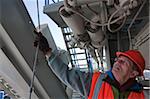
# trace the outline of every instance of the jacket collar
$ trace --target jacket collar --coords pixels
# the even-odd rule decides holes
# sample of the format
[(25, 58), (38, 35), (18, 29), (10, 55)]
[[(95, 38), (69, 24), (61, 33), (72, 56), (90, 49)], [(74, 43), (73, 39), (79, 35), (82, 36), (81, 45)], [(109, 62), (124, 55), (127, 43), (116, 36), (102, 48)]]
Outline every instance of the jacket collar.
[(116, 80), (111, 71), (112, 70), (110, 70), (106, 72), (106, 76), (103, 80), (110, 84), (111, 85), (112, 85), (120, 91), (122, 92), (126, 91), (130, 91), (141, 92), (143, 88), (143, 86), (141, 84), (137, 83), (137, 81), (133, 79), (129, 79), (126, 83), (121, 86), (120, 85), (118, 81)]

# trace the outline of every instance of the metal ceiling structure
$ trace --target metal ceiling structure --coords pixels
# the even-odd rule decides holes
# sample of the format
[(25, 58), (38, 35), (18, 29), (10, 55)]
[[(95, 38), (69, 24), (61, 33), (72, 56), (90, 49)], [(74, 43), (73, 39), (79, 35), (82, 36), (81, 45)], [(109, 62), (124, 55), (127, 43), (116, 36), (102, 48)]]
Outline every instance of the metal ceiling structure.
[[(128, 30), (130, 25), (133, 25), (130, 28), (131, 38), (133, 39), (139, 32), (142, 28), (143, 27), (149, 22), (149, 2), (146, 0), (145, 3), (141, 9), (140, 6), (132, 10), (131, 14), (127, 19), (127, 20), (124, 25), (120, 30), (115, 33), (112, 33), (107, 30), (106, 34), (107, 34), (108, 43), (108, 47), (110, 55), (110, 61), (112, 64), (115, 56), (114, 53), (117, 51), (124, 51), (128, 49), (129, 49), (129, 45)], [(55, 3), (49, 4), (49, 0), (45, 0), (44, 13), (48, 15), (58, 26), (59, 27), (63, 28), (67, 28), (68, 27), (64, 21), (61, 17), (59, 13), (60, 7), (64, 4), (63, 1), (62, 1)], [(92, 17), (92, 13), (91, 15), (88, 13), (91, 13), (89, 9), (88, 11), (87, 8), (83, 6), (82, 10), (85, 15), (85, 16)], [(64, 39), (66, 38), (65, 34), (62, 30), (64, 37), (64, 38)], [(66, 41), (66, 45), (68, 46), (68, 44)], [(137, 16), (135, 20), (134, 17), (136, 16)], [(108, 65), (110, 64), (107, 61)], [(140, 8), (141, 10), (141, 11), (139, 10)], [(107, 59), (109, 57), (108, 55)], [(72, 35), (71, 33), (70, 35)], [(69, 49), (68, 50), (69, 52)]]

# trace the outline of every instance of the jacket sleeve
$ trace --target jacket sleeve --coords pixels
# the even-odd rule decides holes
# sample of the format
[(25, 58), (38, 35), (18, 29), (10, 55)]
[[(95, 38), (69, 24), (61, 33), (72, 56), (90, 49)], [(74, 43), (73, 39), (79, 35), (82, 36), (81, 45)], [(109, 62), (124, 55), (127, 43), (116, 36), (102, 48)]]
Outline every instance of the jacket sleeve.
[[(78, 92), (82, 95), (84, 95), (84, 89), (82, 88), (85, 88), (87, 95), (89, 94), (90, 86), (91, 85), (92, 73), (88, 73), (82, 72), (76, 69), (69, 69), (68, 65), (63, 62), (60, 57), (60, 56), (62, 56), (57, 53), (53, 53), (52, 52), (51, 57), (47, 57), (47, 60), (49, 65), (52, 70), (61, 81), (69, 87)], [(81, 79), (82, 77), (82, 81), (81, 83)]]

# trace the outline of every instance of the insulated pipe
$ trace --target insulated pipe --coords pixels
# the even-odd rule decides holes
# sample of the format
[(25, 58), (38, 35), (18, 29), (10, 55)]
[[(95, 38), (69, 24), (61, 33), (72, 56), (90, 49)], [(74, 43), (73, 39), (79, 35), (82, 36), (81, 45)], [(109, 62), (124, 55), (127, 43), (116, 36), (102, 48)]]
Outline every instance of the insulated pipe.
[(103, 40), (104, 42), (105, 38), (105, 35), (104, 37), (103, 31), (100, 30), (96, 33), (88, 32), (90, 36), (91, 40), (91, 43), (93, 47), (97, 48), (97, 49), (102, 47), (104, 44)]
[(86, 4), (95, 3), (96, 2), (103, 1), (105, 0), (67, 0), (69, 5), (74, 6), (78, 6)]
[(103, 28), (100, 27), (97, 29), (98, 30), (93, 32), (88, 30), (88, 33), (90, 37), (92, 46), (98, 49), (99, 48), (103, 46), (103, 44), (102, 44), (105, 39), (104, 31), (100, 30)]
[(71, 28), (76, 38), (77, 36), (78, 35), (86, 33), (85, 32), (84, 26), (84, 22), (83, 18), (78, 15), (74, 13), (69, 13), (66, 11), (64, 6), (60, 7), (59, 11), (60, 15), (68, 26)]
[[(97, 26), (91, 23), (90, 24), (89, 28), (87, 28), (89, 36), (90, 36), (92, 46), (93, 46), (98, 49), (102, 47), (104, 45), (105, 39), (105, 33), (106, 31), (104, 26), (100, 27), (101, 26)], [(102, 2), (100, 2), (100, 11), (99, 15), (96, 15), (90, 20), (96, 23), (101, 23), (102, 24), (106, 23), (108, 19), (107, 20), (107, 16), (106, 5)]]
[(64, 0), (66, 4), (67, 3), (70, 5), (76, 7), (74, 6), (79, 6), (83, 5), (97, 2), (101, 2), (106, 1), (107, 3), (107, 5), (111, 5), (114, 4), (114, 0)]
[[(92, 24), (91, 24), (87, 26), (87, 30), (90, 37), (92, 46), (98, 49), (99, 47), (100, 49), (103, 45), (102, 42), (104, 41), (105, 37), (104, 32), (106, 31), (102, 31), (102, 27), (96, 26)], [(102, 19), (98, 16), (94, 16), (96, 17), (93, 17), (92, 21), (95, 22), (100, 22), (100, 19)]]
[[(31, 79), (33, 73), (32, 72), (30, 68), (29, 69), (29, 65), (28, 65), (23, 57), (17, 49), (15, 45), (5, 30), (1, 24), (0, 25), (0, 37), (2, 42), (3, 42), (2, 46), (4, 46), (11, 54), (12, 55), (14, 56), (15, 61), (17, 61), (18, 65), (19, 67), (20, 65), (20, 68), (25, 72), (25, 76), (26, 74), (28, 78)], [(44, 99), (50, 99), (50, 98), (40, 83), (36, 77), (35, 76), (34, 85), (38, 92), (40, 92), (43, 98)]]

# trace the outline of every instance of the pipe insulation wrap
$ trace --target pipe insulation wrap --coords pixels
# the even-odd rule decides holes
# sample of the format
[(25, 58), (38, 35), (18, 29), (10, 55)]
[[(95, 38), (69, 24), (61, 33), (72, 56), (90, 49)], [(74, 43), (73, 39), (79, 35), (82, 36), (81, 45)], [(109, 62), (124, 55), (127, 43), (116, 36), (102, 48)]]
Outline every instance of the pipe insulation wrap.
[(76, 7), (74, 6), (79, 6), (87, 4), (89, 4), (93, 3), (106, 1), (107, 3), (107, 5), (111, 5), (114, 4), (114, 0), (66, 0), (66, 2), (70, 5)]
[(80, 34), (84, 34), (85, 33), (84, 24), (84, 19), (78, 15), (74, 13), (66, 17), (64, 15), (65, 11), (65, 7), (63, 7), (65, 6), (61, 7), (59, 11), (60, 15), (68, 26), (71, 28), (74, 33), (75, 37), (76, 36), (79, 34), (80, 36)]

